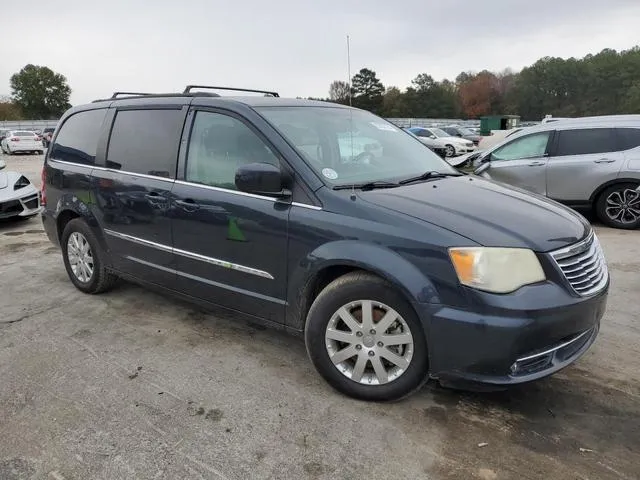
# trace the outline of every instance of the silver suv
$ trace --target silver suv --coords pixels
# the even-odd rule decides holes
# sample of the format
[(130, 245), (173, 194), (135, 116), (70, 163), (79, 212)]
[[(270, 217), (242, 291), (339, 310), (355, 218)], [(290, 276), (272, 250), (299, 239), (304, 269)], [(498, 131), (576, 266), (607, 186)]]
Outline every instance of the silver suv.
[(633, 229), (640, 226), (640, 126), (640, 115), (620, 115), (561, 120), (523, 129), (499, 144), (480, 154), (474, 160), (476, 174), (519, 187), (543, 195), (577, 209), (594, 209), (599, 219), (609, 226), (626, 229)]

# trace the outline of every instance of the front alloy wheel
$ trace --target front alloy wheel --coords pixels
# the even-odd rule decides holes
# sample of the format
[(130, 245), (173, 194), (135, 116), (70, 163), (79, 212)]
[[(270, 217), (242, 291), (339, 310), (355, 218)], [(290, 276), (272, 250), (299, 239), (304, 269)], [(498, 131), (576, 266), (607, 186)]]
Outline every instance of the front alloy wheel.
[(412, 334), (405, 320), (392, 308), (382, 303), (369, 300), (360, 300), (343, 306), (334, 313), (327, 325), (325, 336), (327, 351), (332, 362), (341, 373), (355, 382), (368, 385), (379, 385), (394, 381), (406, 371), (412, 359), (414, 346)]
[(454, 146), (452, 145), (447, 145), (446, 148), (446, 157), (453, 157), (456, 155), (456, 151)]
[(366, 272), (356, 271), (338, 278), (325, 287), (315, 299), (307, 316), (305, 330), (305, 342), (309, 356), (317, 370), (329, 384), (342, 393), (361, 400), (384, 401), (398, 400), (419, 389), (427, 379), (428, 369), (427, 341), (420, 320), (412, 306), (394, 286), (381, 278)]

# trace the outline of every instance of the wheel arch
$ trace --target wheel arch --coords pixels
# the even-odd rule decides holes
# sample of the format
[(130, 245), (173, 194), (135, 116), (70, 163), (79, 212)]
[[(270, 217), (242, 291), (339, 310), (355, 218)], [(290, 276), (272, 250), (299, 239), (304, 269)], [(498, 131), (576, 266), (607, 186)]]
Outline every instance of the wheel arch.
[(640, 178), (620, 177), (606, 182), (598, 187), (592, 194), (589, 199), (589, 203), (594, 207), (597, 200), (604, 190), (612, 186), (617, 184), (630, 183), (634, 183), (640, 185)]
[(323, 245), (310, 253), (291, 270), (288, 292), (288, 303), (285, 323), (288, 327), (300, 331), (304, 330), (306, 317), (313, 301), (323, 288), (337, 278), (354, 271), (364, 271), (377, 276), (389, 282), (407, 299), (415, 310), (415, 303), (439, 303), (440, 299), (431, 280), (414, 265), (390, 249), (360, 241), (342, 240)]
[(81, 218), (91, 229), (108, 259), (108, 247), (102, 231), (97, 220), (90, 209), (90, 198), (82, 198), (74, 193), (67, 193), (60, 197), (57, 203), (53, 216), (56, 226), (56, 233), (59, 242), (61, 242), (63, 233), (66, 226), (70, 221), (76, 218)]

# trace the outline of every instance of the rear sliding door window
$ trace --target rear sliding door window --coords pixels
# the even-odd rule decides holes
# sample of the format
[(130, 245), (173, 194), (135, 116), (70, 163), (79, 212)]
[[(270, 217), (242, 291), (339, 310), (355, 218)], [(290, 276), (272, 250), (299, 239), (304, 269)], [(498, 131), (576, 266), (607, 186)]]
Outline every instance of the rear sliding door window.
[(591, 129), (561, 130), (557, 132), (559, 136), (555, 156), (581, 155), (611, 152), (621, 150), (617, 147), (613, 128), (593, 128)]
[(109, 168), (128, 172), (168, 178), (175, 178), (177, 157), (184, 116), (181, 110), (171, 109), (147, 109), (145, 110), (121, 110), (116, 113), (108, 148), (106, 166)]
[(50, 159), (70, 162), (87, 165), (93, 165), (95, 161), (97, 146), (107, 109), (98, 109), (96, 110), (83, 111), (72, 115), (63, 124), (51, 148)]

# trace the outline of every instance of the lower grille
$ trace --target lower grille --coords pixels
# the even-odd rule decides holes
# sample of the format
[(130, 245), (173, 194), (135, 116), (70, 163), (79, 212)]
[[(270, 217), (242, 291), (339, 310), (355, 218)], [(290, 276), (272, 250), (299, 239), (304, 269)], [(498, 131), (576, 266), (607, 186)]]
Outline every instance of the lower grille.
[(596, 235), (592, 232), (587, 239), (575, 244), (557, 251), (551, 252), (552, 257), (575, 292), (582, 296), (586, 296), (594, 294), (603, 289), (608, 280), (608, 271), (605, 256)]
[(0, 216), (11, 215), (19, 213), (23, 211), (23, 208), (19, 200), (12, 200), (4, 203), (0, 203)]
[(565, 362), (580, 353), (580, 352), (590, 340), (594, 339), (599, 329), (597, 325), (588, 330), (570, 337), (559, 344), (536, 353), (532, 353), (524, 357), (518, 358), (512, 365), (510, 369), (512, 377), (524, 376), (540, 372), (552, 367), (556, 364), (560, 364)]

